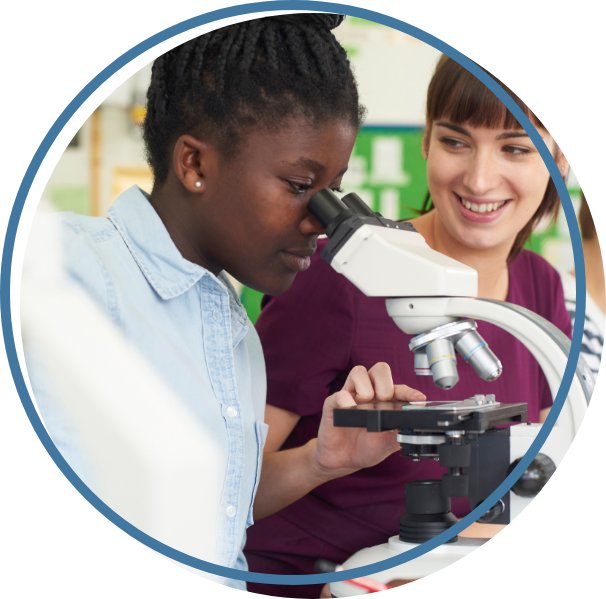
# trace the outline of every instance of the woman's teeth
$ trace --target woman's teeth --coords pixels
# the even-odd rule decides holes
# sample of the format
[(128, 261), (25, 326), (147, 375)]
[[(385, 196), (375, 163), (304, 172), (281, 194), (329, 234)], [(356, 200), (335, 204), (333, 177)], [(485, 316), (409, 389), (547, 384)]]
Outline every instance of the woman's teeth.
[(477, 204), (460, 198), (462, 204), (468, 209), (474, 212), (481, 213), (489, 213), (498, 210), (506, 201), (491, 203), (487, 203)]

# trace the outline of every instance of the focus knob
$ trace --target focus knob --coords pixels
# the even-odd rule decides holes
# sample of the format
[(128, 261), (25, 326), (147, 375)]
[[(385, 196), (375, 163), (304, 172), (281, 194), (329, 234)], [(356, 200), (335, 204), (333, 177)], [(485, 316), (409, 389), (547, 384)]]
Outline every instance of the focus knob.
[[(531, 463), (527, 469), (513, 486), (511, 490), (520, 497), (529, 498), (535, 497), (543, 488), (557, 468), (554, 463), (549, 457), (544, 454), (539, 453)], [(508, 475), (522, 459), (520, 458), (512, 463), (508, 471)]]

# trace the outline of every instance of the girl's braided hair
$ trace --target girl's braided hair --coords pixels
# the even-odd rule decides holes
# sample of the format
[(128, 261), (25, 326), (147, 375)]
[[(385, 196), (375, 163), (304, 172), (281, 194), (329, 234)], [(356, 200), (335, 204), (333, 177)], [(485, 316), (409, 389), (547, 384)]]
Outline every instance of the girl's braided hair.
[(293, 117), (305, 118), (315, 127), (334, 118), (343, 120), (357, 128), (361, 126), (365, 111), (359, 102), (356, 82), (346, 53), (330, 31), (343, 22), (344, 16), (328, 13), (306, 13), (267, 17), (225, 27), (195, 38), (159, 57), (153, 64), (151, 82), (147, 94), (147, 112), (143, 125), (143, 133), (148, 161), (154, 173), (155, 183), (163, 183), (169, 173), (171, 147), (182, 134), (191, 133), (212, 139), (226, 158), (233, 156), (244, 133), (253, 128), (275, 130), (287, 119)]

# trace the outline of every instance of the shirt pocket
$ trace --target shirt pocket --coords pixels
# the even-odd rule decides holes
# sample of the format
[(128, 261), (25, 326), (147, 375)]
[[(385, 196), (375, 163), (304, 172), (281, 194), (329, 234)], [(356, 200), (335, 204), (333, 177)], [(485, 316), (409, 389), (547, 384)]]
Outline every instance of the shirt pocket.
[(257, 445), (256, 467), (254, 485), (246, 526), (248, 527), (254, 524), (253, 515), (253, 505), (260, 479), (263, 457), (263, 450), (265, 445), (269, 427), (266, 423), (257, 420), (255, 423), (255, 429)]

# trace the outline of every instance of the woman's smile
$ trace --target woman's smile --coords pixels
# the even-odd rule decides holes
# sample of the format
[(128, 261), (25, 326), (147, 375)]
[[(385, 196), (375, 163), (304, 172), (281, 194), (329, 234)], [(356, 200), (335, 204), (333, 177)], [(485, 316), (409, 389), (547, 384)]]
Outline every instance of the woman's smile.
[(463, 196), (453, 192), (456, 203), (463, 218), (476, 223), (491, 223), (502, 217), (511, 200), (483, 199), (479, 199), (468, 196)]

